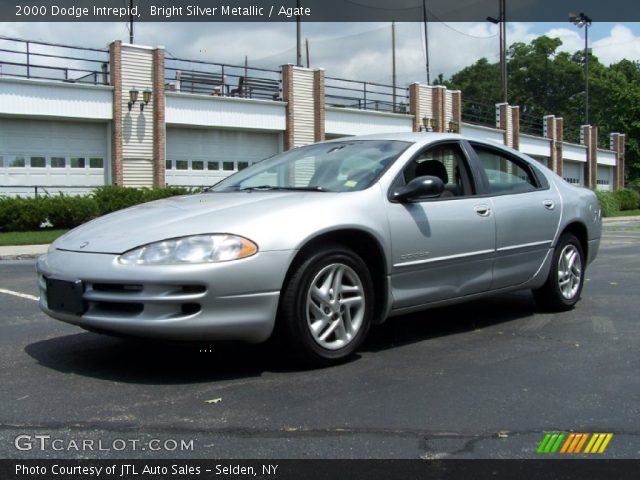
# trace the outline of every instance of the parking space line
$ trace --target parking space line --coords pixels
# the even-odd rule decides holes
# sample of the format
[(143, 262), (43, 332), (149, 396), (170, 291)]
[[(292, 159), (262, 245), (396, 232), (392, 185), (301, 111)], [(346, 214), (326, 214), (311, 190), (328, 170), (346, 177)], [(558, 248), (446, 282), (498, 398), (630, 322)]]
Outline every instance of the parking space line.
[(35, 301), (39, 301), (39, 297), (10, 290), (0, 288), (0, 293), (2, 293), (22, 298), (24, 298)]

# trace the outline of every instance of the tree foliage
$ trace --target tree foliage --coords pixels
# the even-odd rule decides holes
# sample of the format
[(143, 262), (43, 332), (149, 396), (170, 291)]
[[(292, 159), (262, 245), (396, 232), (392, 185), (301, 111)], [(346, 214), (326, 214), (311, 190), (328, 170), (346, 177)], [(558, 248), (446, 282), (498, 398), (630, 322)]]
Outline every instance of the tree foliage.
[[(507, 53), (508, 89), (509, 104), (520, 106), (523, 131), (527, 132), (527, 126), (536, 124), (541, 127), (543, 116), (551, 114), (564, 118), (565, 130), (565, 140), (575, 142), (579, 140), (580, 126), (585, 123), (585, 103), (584, 50), (572, 54), (558, 50), (562, 43), (560, 39), (540, 36), (528, 44), (520, 42), (512, 44)], [(640, 62), (624, 60), (608, 66), (603, 65), (594, 54), (589, 53), (589, 123), (599, 127), (599, 142), (602, 147), (609, 147), (609, 132), (626, 133), (626, 160), (628, 179), (640, 178)], [(491, 63), (484, 57), (475, 63), (459, 71), (449, 79), (440, 82), (453, 89), (460, 89), (463, 93), (463, 112), (470, 116), (484, 105), (493, 105), (500, 102), (502, 98), (498, 63)]]

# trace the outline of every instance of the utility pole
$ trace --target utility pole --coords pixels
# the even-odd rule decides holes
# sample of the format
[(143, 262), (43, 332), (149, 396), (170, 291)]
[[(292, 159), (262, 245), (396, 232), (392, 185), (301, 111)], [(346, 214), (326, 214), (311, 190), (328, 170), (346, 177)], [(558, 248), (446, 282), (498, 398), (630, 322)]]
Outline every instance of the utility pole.
[(504, 103), (508, 103), (508, 94), (507, 75), (506, 52), (507, 49), (506, 44), (506, 0), (500, 0), (500, 33), (501, 51), (500, 55), (501, 69), (501, 83)]
[(392, 22), (391, 28), (392, 38), (392, 96), (393, 112), (397, 111), (396, 110), (396, 87), (397, 83), (396, 72), (396, 49), (395, 26), (395, 22)]
[(429, 54), (428, 31), (427, 13), (426, 6), (426, 0), (423, 0), (423, 19), (424, 29), (425, 51), (425, 57), (426, 75), (427, 85), (431, 84), (430, 83), (430, 77)]
[(134, 0), (129, 0), (129, 28), (130, 36), (129, 43), (132, 44), (134, 43), (134, 27), (133, 12), (133, 6)]
[[(296, 43), (297, 47), (296, 60), (296, 65), (300, 67), (302, 64), (301, 40), (301, 21), (299, 13), (296, 17)], [(300, 0), (296, 1), (297, 12), (301, 11), (300, 10)]]

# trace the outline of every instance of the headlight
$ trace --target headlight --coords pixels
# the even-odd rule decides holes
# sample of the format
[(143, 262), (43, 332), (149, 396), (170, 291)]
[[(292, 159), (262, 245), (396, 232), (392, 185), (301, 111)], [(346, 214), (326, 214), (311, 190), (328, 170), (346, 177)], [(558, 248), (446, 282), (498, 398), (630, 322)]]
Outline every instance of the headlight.
[(249, 257), (258, 251), (257, 245), (248, 239), (239, 236), (223, 234), (212, 234), (210, 235), (200, 235), (171, 239), (153, 243), (131, 250), (119, 256), (118, 260), (121, 264), (132, 265), (159, 265), (193, 263), (208, 263), (229, 261)]

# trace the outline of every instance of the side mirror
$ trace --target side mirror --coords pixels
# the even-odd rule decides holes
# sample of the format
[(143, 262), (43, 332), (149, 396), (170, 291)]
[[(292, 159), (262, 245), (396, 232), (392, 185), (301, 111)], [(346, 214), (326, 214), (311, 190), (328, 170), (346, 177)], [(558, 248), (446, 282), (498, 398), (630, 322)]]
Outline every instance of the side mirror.
[(431, 176), (421, 176), (413, 179), (406, 185), (395, 188), (391, 193), (390, 199), (393, 201), (403, 203), (422, 199), (433, 198), (440, 196), (444, 190), (445, 187), (443, 182), (439, 177)]

